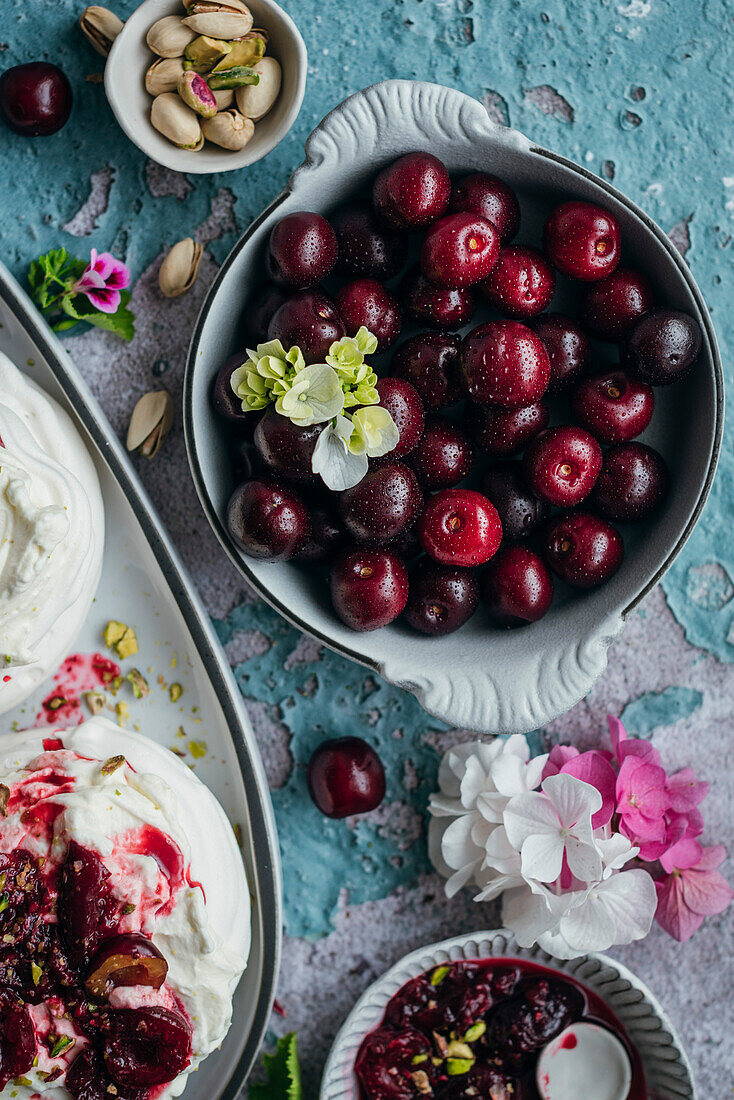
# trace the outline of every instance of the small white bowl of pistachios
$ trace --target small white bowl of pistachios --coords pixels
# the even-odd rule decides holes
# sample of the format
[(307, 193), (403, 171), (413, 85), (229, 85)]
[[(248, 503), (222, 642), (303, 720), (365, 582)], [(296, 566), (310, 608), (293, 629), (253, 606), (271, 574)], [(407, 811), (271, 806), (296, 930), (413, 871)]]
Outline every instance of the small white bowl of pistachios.
[(114, 38), (105, 69), (105, 90), (113, 112), (126, 135), (152, 160), (174, 171), (196, 174), (230, 171), (250, 165), (268, 154), (288, 133), (296, 119), (304, 96), (307, 67), (306, 46), (292, 18), (273, 0), (144, 0)]

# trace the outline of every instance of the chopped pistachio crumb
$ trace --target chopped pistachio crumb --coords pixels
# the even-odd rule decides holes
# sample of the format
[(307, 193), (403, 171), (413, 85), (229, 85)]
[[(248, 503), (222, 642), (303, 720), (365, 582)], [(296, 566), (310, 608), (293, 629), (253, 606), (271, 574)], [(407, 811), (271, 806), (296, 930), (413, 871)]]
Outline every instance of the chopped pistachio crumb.
[(106, 625), (104, 636), (105, 643), (108, 647), (113, 649), (117, 656), (121, 659), (133, 656), (138, 653), (138, 645), (135, 631), (124, 623), (112, 620)]
[(54, 1058), (58, 1057), (72, 1046), (74, 1045), (75, 1041), (73, 1037), (66, 1035), (62, 1035), (56, 1040), (51, 1049), (50, 1056)]
[(59, 709), (67, 703), (66, 697), (61, 696), (55, 696), (48, 700), (47, 706), (49, 710), (55, 711)]
[(476, 1041), (486, 1033), (487, 1027), (486, 1023), (482, 1020), (480, 1020), (469, 1028), (464, 1035), (462, 1041), (465, 1043), (471, 1043)]
[(103, 692), (95, 691), (89, 691), (84, 693), (83, 697), (89, 710), (92, 715), (98, 715), (103, 711), (106, 704), (106, 697)]
[(411, 1065), (419, 1065), (427, 1061), (429, 1056), (427, 1053), (414, 1055), (411, 1061)]
[(0, 898), (0, 913), (4, 912), (8, 908), (9, 900), (4, 893)]
[(474, 1064), (474, 1059), (469, 1059), (450, 1058), (446, 1060), (445, 1067), (449, 1076), (456, 1076), (469, 1073)]
[(134, 668), (127, 675), (127, 680), (131, 683), (135, 697), (139, 699), (147, 697), (149, 693), (149, 686), (146, 680), (138, 669)]
[(20, 1087), (21, 1086), (31, 1088), (29, 1087), (33, 1087), (32, 1081), (28, 1078), (24, 1076), (13, 1078), (13, 1084)]
[(130, 716), (129, 708), (127, 702), (121, 701), (115, 704), (115, 709), (117, 716), (118, 724), (123, 727), (128, 723)]
[(38, 986), (39, 983), (43, 974), (42, 968), (32, 961), (31, 966), (31, 973), (34, 986)]
[(431, 976), (430, 982), (433, 987), (438, 986), (443, 981), (450, 971), (451, 967), (449, 966), (443, 966), (436, 968)]
[(190, 741), (188, 746), (190, 754), (196, 759), (201, 759), (207, 754), (207, 746), (205, 742), (192, 741)]
[(181, 697), (183, 693), (183, 689), (181, 683), (175, 682), (169, 686), (169, 694), (170, 698), (173, 703), (177, 702)]
[(128, 903), (123, 906), (122, 911), (123, 915), (129, 915), (135, 911), (136, 907), (133, 903)]
[(105, 645), (109, 648), (114, 648), (117, 643), (121, 640), (128, 628), (125, 624), (112, 620), (105, 625), (104, 638)]
[(103, 763), (101, 770), (103, 775), (107, 776), (111, 775), (126, 763), (126, 758), (122, 755), (117, 755), (110, 758)]
[(0, 784), (0, 816), (5, 817), (6, 815), (7, 806), (10, 796), (10, 790), (5, 784)]

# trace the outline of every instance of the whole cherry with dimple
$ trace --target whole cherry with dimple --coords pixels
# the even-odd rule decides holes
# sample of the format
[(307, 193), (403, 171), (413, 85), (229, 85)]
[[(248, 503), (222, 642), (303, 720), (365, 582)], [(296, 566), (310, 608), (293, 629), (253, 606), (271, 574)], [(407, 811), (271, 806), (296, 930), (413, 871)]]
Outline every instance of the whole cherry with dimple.
[(338, 270), (351, 277), (373, 278), (382, 281), (390, 279), (399, 274), (408, 259), (409, 239), (403, 234), (390, 231), (379, 224), (372, 207), (366, 204), (352, 204), (337, 211), (330, 219), (337, 237), (339, 252), (337, 265)]
[(287, 289), (293, 290), (306, 289), (319, 283), (331, 272), (337, 262), (338, 248), (336, 236), (332, 227), (323, 216), (312, 212), (300, 211), (285, 216), (273, 229), (270, 236), (266, 264), (269, 275), (273, 282)]
[(415, 152), (403, 156), (379, 173), (373, 185), (373, 205), (382, 222), (393, 229), (412, 232), (422, 230), (442, 216), (447, 208), (451, 191), (450, 177), (444, 164), (430, 153)]
[(533, 438), (548, 426), (549, 418), (549, 408), (542, 402), (538, 402), (515, 409), (504, 409), (489, 405), (470, 403), (466, 415), (466, 423), (468, 432), (480, 448), (489, 454), (499, 457), (507, 457), (520, 453)]
[(594, 281), (609, 275), (616, 267), (619, 261), (621, 249), (621, 231), (616, 218), (609, 211), (595, 204), (574, 200), (562, 204), (554, 209), (545, 223), (543, 237), (545, 254), (553, 265), (565, 275), (583, 281)]
[(670, 479), (667, 466), (661, 454), (653, 448), (639, 442), (627, 442), (611, 447), (605, 454), (601, 472), (595, 486), (591, 499), (593, 505), (603, 517), (614, 522), (635, 522), (646, 519), (660, 507), (668, 492)]
[(550, 365), (548, 355), (542, 342), (529, 328), (515, 321), (495, 321), (476, 327), (465, 339), (462, 346), (462, 376), (465, 393), (471, 400), (511, 409), (529, 405), (540, 400), (547, 388), (550, 377)]
[(400, 295), (404, 310), (408, 317), (420, 323), (445, 331), (456, 330), (470, 322), (476, 310), (477, 302), (474, 290), (468, 287), (447, 289), (439, 287), (430, 282), (416, 265), (407, 274), (400, 287)]
[(306, 508), (301, 498), (295, 491), (267, 478), (253, 478), (239, 486), (232, 495), (227, 510), (227, 526), (232, 537), (249, 556), (263, 560), (274, 561), (289, 560), (304, 545), (309, 531), (309, 520)]
[(459, 368), (461, 341), (459, 336), (430, 332), (426, 332), (413, 337), (402, 344), (394, 354), (391, 368), (394, 374), (408, 381), (417, 391), (427, 409), (437, 410), (454, 404), (461, 398), (459, 383)]
[(652, 286), (645, 275), (633, 269), (619, 267), (609, 275), (590, 286), (586, 292), (581, 309), (581, 319), (591, 335), (601, 340), (617, 342), (624, 338), (638, 319), (653, 307), (654, 297)]
[(379, 380), (376, 387), (380, 400), (380, 405), (389, 412), (399, 432), (399, 441), (390, 453), (390, 457), (400, 457), (413, 451), (422, 435), (425, 420), (423, 403), (418, 393), (410, 383), (401, 378), (387, 377)]
[(335, 611), (346, 625), (357, 631), (371, 631), (389, 624), (403, 612), (408, 596), (408, 573), (402, 559), (396, 554), (388, 550), (372, 550), (360, 548), (346, 549), (338, 554), (331, 566), (330, 577), (331, 596)]
[(493, 224), (480, 216), (469, 213), (455, 213), (446, 216), (434, 224), (425, 235), (421, 250), (421, 268), (425, 276), (434, 284), (445, 289), (470, 286), (480, 283), (489, 276), (497, 261), (500, 250), (499, 234)]
[(562, 507), (572, 507), (584, 500), (593, 488), (602, 466), (602, 451), (597, 441), (585, 429), (568, 426), (558, 426), (547, 430), (533, 440), (525, 451), (523, 462), (524, 473), (529, 486), (536, 496), (550, 504)]
[(335, 300), (336, 309), (345, 326), (347, 335), (354, 337), (362, 326), (366, 328), (376, 337), (378, 343), (377, 354), (389, 349), (399, 337), (402, 325), (402, 315), (399, 303), (393, 294), (375, 279), (363, 278), (347, 284), (340, 289)]
[(473, 451), (468, 439), (458, 426), (443, 418), (435, 417), (426, 422), (425, 431), (408, 459), (408, 463), (414, 471), (421, 487), (426, 492), (453, 487), (469, 475), (473, 464)]
[(502, 548), (489, 564), (481, 579), (482, 599), (493, 622), (500, 626), (513, 627), (539, 621), (549, 610), (553, 597), (553, 583), (547, 567), (540, 556), (526, 546), (513, 545)]
[(694, 318), (684, 312), (657, 308), (650, 311), (636, 322), (625, 340), (623, 364), (650, 385), (666, 385), (674, 383), (684, 377), (697, 361), (702, 345), (702, 335), (700, 326)]
[(404, 617), (412, 627), (422, 633), (434, 636), (444, 636), (458, 629), (469, 619), (476, 609), (479, 595), (479, 585), (474, 570), (440, 564), (424, 556), (415, 566), (410, 577), (410, 591)]
[(501, 524), (496, 510), (488, 499), (474, 490), (462, 489), (448, 489), (434, 495), (428, 502), (420, 518), (418, 529), (420, 541), (426, 553), (435, 560), (448, 565), (471, 567), (483, 564), (491, 558), (499, 547), (502, 537)]
[(508, 542), (515, 542), (530, 537), (550, 516), (550, 506), (538, 498), (530, 489), (524, 476), (521, 463), (516, 460), (506, 460), (489, 467), (484, 473), (481, 483), (481, 490), (496, 508), (501, 521), (504, 540)]
[(414, 523), (423, 506), (423, 496), (413, 471), (403, 463), (388, 459), (377, 465), (373, 466), (356, 485), (340, 494), (338, 507), (341, 518), (350, 535), (361, 545), (380, 546), (384, 545)]
[(478, 214), (495, 225), (503, 245), (513, 239), (519, 229), (520, 219), (520, 206), (515, 192), (502, 180), (489, 174), (475, 173), (464, 177), (454, 184), (450, 204), (451, 211)]
[(555, 272), (540, 251), (529, 246), (511, 245), (500, 249), (498, 259), (489, 276), (481, 285), (480, 290), (493, 306), (506, 317), (520, 320), (532, 317), (542, 312), (550, 304), (555, 292)]
[(530, 326), (543, 342), (550, 360), (550, 379), (548, 390), (549, 394), (557, 394), (566, 390), (586, 372), (591, 362), (591, 345), (587, 334), (577, 322), (563, 314), (546, 312), (531, 321)]
[(342, 737), (328, 740), (319, 745), (310, 758), (307, 771), (307, 781), (309, 792), (314, 803), (325, 816), (338, 819), (357, 814), (369, 812), (377, 808), (384, 799), (386, 787), (385, 771), (378, 754), (366, 741), (357, 737)]
[(556, 518), (550, 522), (544, 538), (543, 554), (551, 569), (566, 583), (579, 588), (593, 588), (609, 580), (620, 568), (624, 555), (624, 545), (619, 533), (609, 522), (589, 512), (573, 512)]
[(345, 328), (334, 304), (320, 288), (302, 291), (287, 299), (273, 315), (268, 330), (268, 339), (280, 339), (286, 350), (296, 345), (301, 349), (307, 364), (323, 362), (332, 344), (345, 335)]
[(643, 432), (652, 420), (655, 402), (652, 388), (632, 377), (618, 367), (600, 371), (581, 381), (573, 394), (571, 407), (573, 415), (600, 443), (610, 444), (631, 440)]

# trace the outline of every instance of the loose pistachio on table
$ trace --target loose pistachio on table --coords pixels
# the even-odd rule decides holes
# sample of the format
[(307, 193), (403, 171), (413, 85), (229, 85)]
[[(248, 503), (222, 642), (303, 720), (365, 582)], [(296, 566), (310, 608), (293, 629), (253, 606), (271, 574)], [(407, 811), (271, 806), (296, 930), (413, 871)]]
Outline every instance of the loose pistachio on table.
[(185, 71), (183, 57), (176, 58), (160, 58), (148, 69), (145, 79), (146, 90), (152, 95), (156, 96), (168, 92), (176, 92), (179, 79)]
[(86, 8), (80, 16), (79, 23), (82, 32), (99, 54), (106, 57), (109, 53), (113, 42), (123, 27), (123, 21), (113, 12), (99, 5), (93, 5)]
[(182, 101), (177, 93), (162, 93), (154, 99), (151, 110), (151, 124), (164, 136), (181, 148), (197, 150), (203, 145), (204, 140), (198, 115)]
[(214, 118), (202, 120), (201, 126), (204, 137), (209, 141), (223, 148), (231, 150), (239, 150), (245, 147), (251, 139), (255, 129), (254, 122), (233, 109), (229, 109), (217, 113)]
[(147, 34), (146, 41), (150, 49), (160, 57), (169, 58), (176, 58), (182, 56), (186, 48), (197, 36), (196, 32), (186, 26), (182, 20), (176, 16), (168, 16), (162, 18), (152, 25)]
[(145, 457), (152, 458), (156, 454), (170, 430), (173, 422), (173, 399), (167, 390), (147, 392), (136, 404), (129, 425), (126, 443), (128, 451), (136, 450)]
[(238, 87), (236, 94), (237, 105), (241, 114), (255, 122), (263, 118), (272, 108), (279, 95), (282, 81), (282, 72), (280, 64), (274, 57), (264, 57), (253, 67), (253, 71), (259, 76), (259, 81), (248, 86)]
[(203, 246), (188, 237), (177, 243), (171, 248), (161, 264), (158, 277), (159, 287), (163, 295), (168, 298), (175, 298), (187, 292), (193, 285), (197, 277), (203, 253)]

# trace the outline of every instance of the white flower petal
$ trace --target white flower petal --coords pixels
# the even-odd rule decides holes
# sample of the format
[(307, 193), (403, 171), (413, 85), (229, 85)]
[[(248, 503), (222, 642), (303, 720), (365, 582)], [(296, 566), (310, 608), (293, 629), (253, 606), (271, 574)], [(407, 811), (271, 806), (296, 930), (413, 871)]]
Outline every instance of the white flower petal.
[(493, 900), (505, 891), (523, 886), (523, 878), (519, 875), (503, 874), (499, 874), (487, 882), (473, 900), (477, 902), (483, 902)]
[(595, 846), (581, 841), (572, 836), (565, 839), (565, 851), (569, 869), (574, 876), (579, 880), (586, 883), (599, 881), (602, 874), (602, 862), (600, 854)]
[(561, 922), (561, 932), (569, 944), (581, 953), (606, 950), (611, 946), (630, 943), (643, 938), (649, 933), (657, 905), (657, 896), (653, 880), (647, 872), (641, 869), (632, 869), (614, 875), (605, 881), (592, 887), (584, 904), (568, 912)]
[(498, 826), (490, 834), (485, 844), (485, 863), (501, 874), (515, 873), (520, 874), (521, 870), (521, 860), (520, 855), (512, 846), (507, 838), (506, 831), (503, 826)]
[(461, 817), (454, 819), (444, 833), (442, 844), (442, 855), (448, 866), (457, 871), (469, 864), (473, 864), (483, 857), (483, 851), (474, 844), (471, 838), (473, 823), (473, 815), (467, 813)]
[(549, 754), (543, 754), (528, 761), (526, 768), (526, 778), (525, 776), (526, 790), (533, 791), (540, 785), (543, 771), (548, 760)]
[[(355, 455), (344, 446), (343, 431), (340, 427), (329, 424), (322, 431), (316, 443), (312, 458), (312, 471), (320, 476), (329, 489), (336, 491), (343, 491), (359, 483), (368, 471), (368, 461), (365, 455)], [(347, 419), (338, 416), (337, 421)]]
[(565, 899), (554, 896), (546, 891), (542, 894), (534, 894), (526, 887), (506, 891), (503, 901), (503, 922), (514, 934), (520, 946), (530, 948), (540, 936), (556, 930), (566, 909)]
[(455, 798), (451, 798), (439, 793), (430, 796), (429, 805), (429, 811), (435, 817), (441, 818), (453, 816), (457, 816), (465, 812), (465, 809), (460, 801)]
[(521, 863), (523, 876), (527, 879), (535, 879), (542, 883), (550, 883), (555, 881), (561, 873), (563, 863), (564, 845), (559, 832), (553, 833), (537, 834), (527, 838), (522, 845), (521, 854)]
[(592, 817), (602, 806), (602, 795), (591, 785), (568, 774), (561, 773), (549, 777), (542, 783), (542, 789), (552, 802), (564, 827), (569, 828)]
[(615, 833), (609, 838), (595, 838), (595, 845), (601, 856), (604, 867), (603, 877), (606, 878), (615, 871), (620, 869), (639, 853), (639, 848), (632, 845), (628, 838), (620, 833)]
[(494, 762), (491, 768), (491, 777), (495, 787), (500, 794), (508, 798), (524, 792), (528, 789), (525, 784), (526, 764), (521, 758), (510, 753), (505, 753)]
[(488, 779), (486, 770), (475, 755), (466, 760), (465, 773), (461, 783), (461, 800), (466, 807), (475, 808), (477, 799), (488, 786)]
[(508, 737), (504, 743), (504, 753), (518, 758), (524, 762), (528, 761), (530, 757), (530, 749), (525, 735), (515, 734)]
[(529, 792), (512, 797), (504, 812), (504, 823), (510, 843), (517, 849), (521, 849), (524, 842), (530, 836), (544, 834), (557, 834), (560, 826), (558, 815), (549, 799), (539, 792)]

